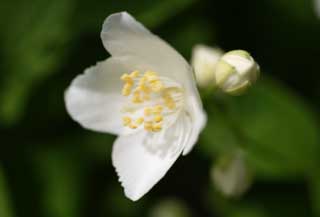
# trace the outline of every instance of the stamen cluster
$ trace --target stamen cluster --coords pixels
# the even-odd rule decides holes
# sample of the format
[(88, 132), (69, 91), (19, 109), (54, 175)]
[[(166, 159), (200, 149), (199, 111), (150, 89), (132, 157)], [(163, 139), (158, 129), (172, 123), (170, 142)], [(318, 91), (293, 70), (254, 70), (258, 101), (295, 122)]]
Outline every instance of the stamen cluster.
[(150, 132), (157, 132), (162, 129), (163, 115), (164, 105), (168, 110), (173, 110), (176, 108), (176, 104), (171, 94), (173, 88), (166, 88), (164, 83), (161, 80), (157, 73), (152, 71), (147, 71), (141, 75), (139, 71), (135, 70), (129, 74), (126, 73), (121, 76), (121, 80), (125, 83), (122, 90), (122, 95), (127, 97), (132, 96), (130, 100), (134, 104), (141, 104), (151, 100), (153, 96), (160, 96), (163, 101), (163, 105), (159, 104), (151, 106), (148, 106), (144, 108), (143, 116), (138, 118), (134, 120), (128, 116), (123, 116), (123, 125), (132, 129), (137, 129), (140, 125), (144, 124), (144, 129)]

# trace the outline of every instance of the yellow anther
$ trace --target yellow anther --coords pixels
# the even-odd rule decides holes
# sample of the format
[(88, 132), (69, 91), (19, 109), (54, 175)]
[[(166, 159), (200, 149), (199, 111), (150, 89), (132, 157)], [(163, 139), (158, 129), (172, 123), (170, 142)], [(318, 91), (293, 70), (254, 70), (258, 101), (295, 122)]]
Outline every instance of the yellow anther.
[(150, 116), (152, 113), (152, 108), (148, 107), (146, 108), (144, 108), (144, 115), (146, 116)]
[(168, 99), (164, 101), (166, 102), (165, 103), (166, 107), (167, 107), (172, 110), (176, 108), (176, 106), (175, 102), (171, 99), (170, 100)]
[(175, 102), (170, 94), (170, 92), (168, 91), (164, 91), (163, 95), (162, 93), (162, 98), (164, 99), (164, 103), (166, 107), (172, 110), (176, 108), (176, 106)]
[(145, 85), (145, 84), (147, 81), (147, 77), (144, 76), (140, 78), (139, 82), (139, 86)]
[(132, 90), (123, 88), (122, 93), (123, 96), (129, 96), (131, 92), (131, 91)]
[(141, 91), (143, 91), (143, 92), (148, 94), (151, 93), (151, 89), (149, 87), (145, 85), (139, 85)]
[(150, 83), (154, 82), (158, 82), (159, 81), (159, 77), (155, 75), (151, 75), (153, 76), (148, 76), (148, 80)]
[(142, 117), (139, 118), (135, 120), (137, 121), (135, 121), (137, 125), (141, 125), (144, 121), (144, 118)]
[[(165, 86), (165, 85), (155, 71), (147, 71), (142, 73), (137, 70), (130, 73), (126, 73), (121, 76), (121, 80), (125, 81), (122, 90), (122, 94), (125, 96), (130, 96), (131, 103), (143, 103), (146, 101), (152, 100), (152, 105), (154, 97), (154, 102), (158, 101), (158, 96), (162, 97), (162, 102), (158, 104), (149, 106), (144, 108), (142, 116), (133, 119), (128, 116), (123, 117), (123, 125), (129, 127), (127, 128), (135, 129), (143, 125), (144, 129), (149, 132), (158, 132), (163, 128), (162, 124), (164, 120), (163, 112), (165, 108), (171, 109), (172, 110), (176, 108), (176, 103), (173, 97), (173, 89)], [(126, 108), (125, 112), (135, 112), (135, 109), (130, 110)]]
[(127, 96), (129, 96), (131, 93), (132, 84), (130, 83), (126, 83), (123, 88), (122, 91), (122, 95)]
[(135, 103), (142, 103), (143, 101), (141, 98), (140, 91), (139, 90), (135, 90), (133, 93), (132, 102)]
[(163, 116), (161, 115), (157, 115), (154, 117), (154, 121), (157, 123), (161, 122), (163, 120)]
[(163, 106), (159, 105), (155, 106), (153, 109), (153, 113), (156, 114), (161, 114), (161, 113), (163, 110)]
[(148, 121), (147, 120), (144, 124), (144, 129), (148, 131), (152, 131), (153, 129), (153, 127), (152, 122)]
[(141, 86), (137, 86), (134, 90), (134, 94), (140, 94), (141, 90), (142, 92), (142, 87)]
[(124, 126), (128, 126), (131, 122), (132, 121), (130, 117), (126, 116), (122, 118), (123, 124)]
[(148, 77), (153, 76), (157, 76), (157, 73), (153, 71), (146, 71), (144, 75), (144, 76)]
[(139, 72), (140, 71), (136, 70), (132, 72), (131, 72), (130, 76), (131, 78), (135, 78), (139, 76)]
[(152, 131), (154, 132), (158, 132), (162, 129), (162, 125), (160, 124), (156, 124), (152, 126)]
[(140, 95), (134, 95), (132, 98), (132, 103), (142, 103), (143, 101), (140, 97)]
[(161, 81), (157, 80), (156, 80), (152, 82), (150, 82), (151, 91), (152, 90), (154, 92), (161, 92), (159, 91), (163, 90), (164, 86)]
[(130, 123), (129, 128), (134, 129), (138, 128), (137, 127), (137, 125), (131, 124)]
[(132, 78), (130, 77), (131, 76), (126, 73), (125, 73), (119, 78), (122, 80), (128, 82), (128, 81), (132, 81)]
[(174, 101), (171, 96), (166, 96), (162, 98), (164, 99), (164, 103), (166, 106), (167, 107), (172, 110), (173, 109), (175, 109), (176, 105)]

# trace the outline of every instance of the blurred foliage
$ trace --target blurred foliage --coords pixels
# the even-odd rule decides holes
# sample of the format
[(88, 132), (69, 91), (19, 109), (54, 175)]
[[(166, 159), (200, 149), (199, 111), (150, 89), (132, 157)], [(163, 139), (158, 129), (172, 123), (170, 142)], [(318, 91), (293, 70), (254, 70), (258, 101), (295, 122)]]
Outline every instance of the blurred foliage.
[[(246, 0), (242, 1), (202, 0), (156, 0), (122, 1), (100, 0), (91, 1), (77, 0), (10, 0), (3, 0), (0, 9), (0, 71), (0, 133), (1, 139), (0, 164), (0, 217), (28, 216), (32, 217), (53, 216), (57, 217), (104, 216), (126, 217), (131, 216), (216, 216), (235, 217), (320, 216), (320, 180), (318, 155), (320, 151), (319, 129), (319, 95), (320, 19), (315, 15), (312, 0)], [(194, 151), (185, 158), (181, 158), (168, 174), (146, 197), (134, 203), (125, 198), (111, 163), (110, 155), (114, 136), (90, 132), (81, 128), (68, 117), (64, 108), (63, 93), (72, 78), (97, 61), (106, 58), (107, 54), (102, 45), (99, 35), (103, 21), (109, 14), (124, 10), (130, 12), (139, 20), (170, 43), (189, 60), (192, 46), (199, 43), (220, 47), (225, 50), (242, 48), (251, 52), (261, 66), (263, 78), (244, 95), (237, 97), (226, 96), (218, 92), (213, 95), (203, 94), (204, 106), (208, 114), (208, 124), (202, 134)], [(210, 169), (220, 157), (240, 148), (245, 154), (248, 167), (253, 174), (255, 184), (242, 198), (228, 199), (218, 191), (210, 179)]]
[(9, 193), (7, 189), (7, 184), (5, 179), (5, 175), (3, 173), (2, 168), (0, 168), (1, 169), (0, 172), (0, 216), (5, 217), (13, 217), (12, 209), (10, 199), (8, 193)]

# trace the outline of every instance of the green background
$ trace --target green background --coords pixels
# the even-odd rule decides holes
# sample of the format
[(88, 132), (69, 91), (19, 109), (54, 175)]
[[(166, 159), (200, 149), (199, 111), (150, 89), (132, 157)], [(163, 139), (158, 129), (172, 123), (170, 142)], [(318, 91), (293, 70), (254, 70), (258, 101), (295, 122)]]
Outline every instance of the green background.
[[(2, 0), (0, 4), (0, 198), (0, 217), (99, 217), (106, 216), (127, 217), (131, 216), (172, 217), (188, 216), (255, 217), (311, 216), (320, 217), (320, 158), (319, 120), (320, 72), (320, 17), (316, 16), (313, 0), (244, 0), (240, 1), (208, 0), (154, 0), (150, 1), (119, 0), (115, 1), (105, 0)], [(203, 94), (204, 104), (208, 114), (209, 122), (194, 150), (188, 155), (179, 159), (161, 182), (139, 201), (133, 202), (125, 198), (110, 159), (110, 154), (114, 136), (84, 130), (68, 116), (64, 107), (63, 94), (72, 79), (87, 67), (108, 57), (100, 39), (101, 26), (105, 18), (113, 12), (127, 11), (172, 45), (189, 60), (193, 45), (200, 43), (219, 47), (225, 50), (244, 49), (252, 54), (262, 68), (262, 77), (245, 95), (234, 97), (218, 93), (210, 95)], [(240, 148), (244, 151), (248, 168), (252, 173), (253, 185), (242, 197), (229, 198), (221, 194), (210, 178), (210, 170), (217, 162), (217, 158), (227, 155)]]

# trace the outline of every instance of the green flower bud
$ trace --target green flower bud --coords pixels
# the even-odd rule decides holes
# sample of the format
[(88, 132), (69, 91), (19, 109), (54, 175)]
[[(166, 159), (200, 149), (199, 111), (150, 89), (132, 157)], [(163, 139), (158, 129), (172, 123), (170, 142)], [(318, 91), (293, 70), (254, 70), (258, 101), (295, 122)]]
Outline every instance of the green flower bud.
[(244, 91), (256, 81), (259, 75), (259, 66), (247, 51), (241, 50), (235, 50), (226, 53), (222, 56), (218, 62), (217, 62), (214, 75), (215, 75), (215, 81), (217, 86), (225, 92), (236, 95), (243, 93)]
[(314, 6), (316, 14), (318, 17), (319, 19), (320, 17), (320, 0), (314, 0)]
[(251, 185), (252, 181), (252, 176), (247, 164), (245, 156), (243, 152), (239, 150), (225, 155), (220, 156), (217, 161), (214, 165), (211, 171), (211, 177), (214, 184), (218, 191), (229, 197), (238, 197), (245, 193)]
[(150, 217), (189, 217), (191, 216), (190, 211), (184, 202), (178, 199), (172, 198), (168, 198), (157, 203), (151, 208)]

